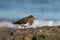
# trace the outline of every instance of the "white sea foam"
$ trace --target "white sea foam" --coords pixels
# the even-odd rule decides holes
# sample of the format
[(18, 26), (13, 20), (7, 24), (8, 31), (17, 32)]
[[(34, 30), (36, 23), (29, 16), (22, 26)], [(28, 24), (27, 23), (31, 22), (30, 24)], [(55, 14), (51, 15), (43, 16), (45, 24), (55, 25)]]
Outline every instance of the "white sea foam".
[(10, 28), (19, 29), (24, 28), (25, 25), (27, 29), (28, 28), (32, 28), (31, 27), (33, 28), (45, 26), (59, 26), (60, 25), (60, 21), (49, 20), (49, 21), (44, 20), (40, 20), (36, 19), (36, 21), (35, 19), (33, 23), (30, 27), (29, 22), (26, 24), (19, 25), (17, 24), (13, 24), (12, 22), (8, 22), (6, 21), (0, 22), (0, 27)]
[(38, 27), (47, 26), (55, 26), (55, 22), (52, 20), (48, 21), (44, 20), (34, 20), (34, 24), (33, 22), (32, 27), (36, 27), (34, 28)]

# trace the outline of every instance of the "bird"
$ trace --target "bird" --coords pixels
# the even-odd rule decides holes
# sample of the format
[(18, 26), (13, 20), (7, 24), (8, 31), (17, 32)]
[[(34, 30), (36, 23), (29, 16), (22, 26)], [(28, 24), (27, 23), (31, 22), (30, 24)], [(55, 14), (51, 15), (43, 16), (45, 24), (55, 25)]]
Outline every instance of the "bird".
[(18, 24), (24, 26), (24, 27), (29, 26), (33, 24), (34, 20), (35, 19), (33, 15), (30, 15), (30, 16), (23, 18), (15, 22), (12, 23), (14, 24)]

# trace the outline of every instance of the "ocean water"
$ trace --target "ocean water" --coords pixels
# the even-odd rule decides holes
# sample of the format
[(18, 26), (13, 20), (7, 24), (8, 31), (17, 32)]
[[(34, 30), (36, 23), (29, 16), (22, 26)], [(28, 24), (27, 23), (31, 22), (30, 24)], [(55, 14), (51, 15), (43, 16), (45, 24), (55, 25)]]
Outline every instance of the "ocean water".
[[(37, 19), (35, 20), (34, 20), (33, 24), (30, 26), (28, 26), (28, 22), (26, 25), (30, 28), (30, 27), (37, 28), (35, 27), (49, 26), (56, 26), (60, 25), (60, 0), (0, 0), (0, 20), (3, 22), (0, 22), (0, 27), (12, 28), (16, 29), (20, 29), (21, 27), (21, 25), (15, 25), (11, 22), (3, 21), (1, 20), (7, 20), (5, 19), (10, 20), (14, 20), (12, 21), (17, 20), (18, 20), (22, 18), (26, 17), (30, 15), (32, 15)], [(23, 25), (25, 25), (24, 23)], [(24, 28), (24, 27), (23, 26), (23, 28)]]
[(5, 19), (3, 18), (10, 19), (18, 19), (31, 15), (35, 16), (33, 17), (43, 20), (41, 19), (46, 20), (60, 20), (60, 0), (0, 0), (0, 18)]

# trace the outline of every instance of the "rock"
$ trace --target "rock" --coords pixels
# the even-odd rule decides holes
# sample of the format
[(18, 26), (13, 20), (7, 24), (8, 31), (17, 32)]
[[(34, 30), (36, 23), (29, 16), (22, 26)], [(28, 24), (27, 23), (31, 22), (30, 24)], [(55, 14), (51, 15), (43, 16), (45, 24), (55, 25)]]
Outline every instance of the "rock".
[[(20, 29), (16, 30), (16, 29), (5, 28), (1, 28), (0, 26), (0, 40), (60, 40), (60, 29), (59, 31), (60, 28), (57, 28), (57, 26), (55, 27), (50, 27), (48, 28), (50, 29), (46, 29), (49, 27), (45, 27), (40, 28), (42, 27), (38, 28), (32, 28)], [(40, 33), (39, 29), (40, 30), (44, 31), (42, 32), (44, 33)]]
[(31, 14), (30, 16), (24, 18), (16, 22), (12, 22), (15, 24), (20, 24), (18, 25), (25, 24), (29, 23), (29, 25), (32, 25), (34, 20), (34, 18)]
[(5, 28), (0, 28), (0, 40), (13, 40), (13, 36), (10, 35), (10, 33), (12, 30)]
[(32, 40), (33, 36), (30, 34), (23, 39), (25, 40)]

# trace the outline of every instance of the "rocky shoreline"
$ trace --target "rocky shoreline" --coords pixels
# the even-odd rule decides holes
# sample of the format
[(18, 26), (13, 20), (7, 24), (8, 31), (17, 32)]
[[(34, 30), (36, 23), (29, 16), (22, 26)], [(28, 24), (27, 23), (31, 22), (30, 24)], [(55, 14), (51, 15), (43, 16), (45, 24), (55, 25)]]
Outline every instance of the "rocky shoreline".
[(34, 28), (30, 28), (15, 30), (17, 29), (4, 28), (0, 28), (0, 40), (60, 40), (60, 26), (55, 27), (51, 27), (45, 26), (44, 27)]

